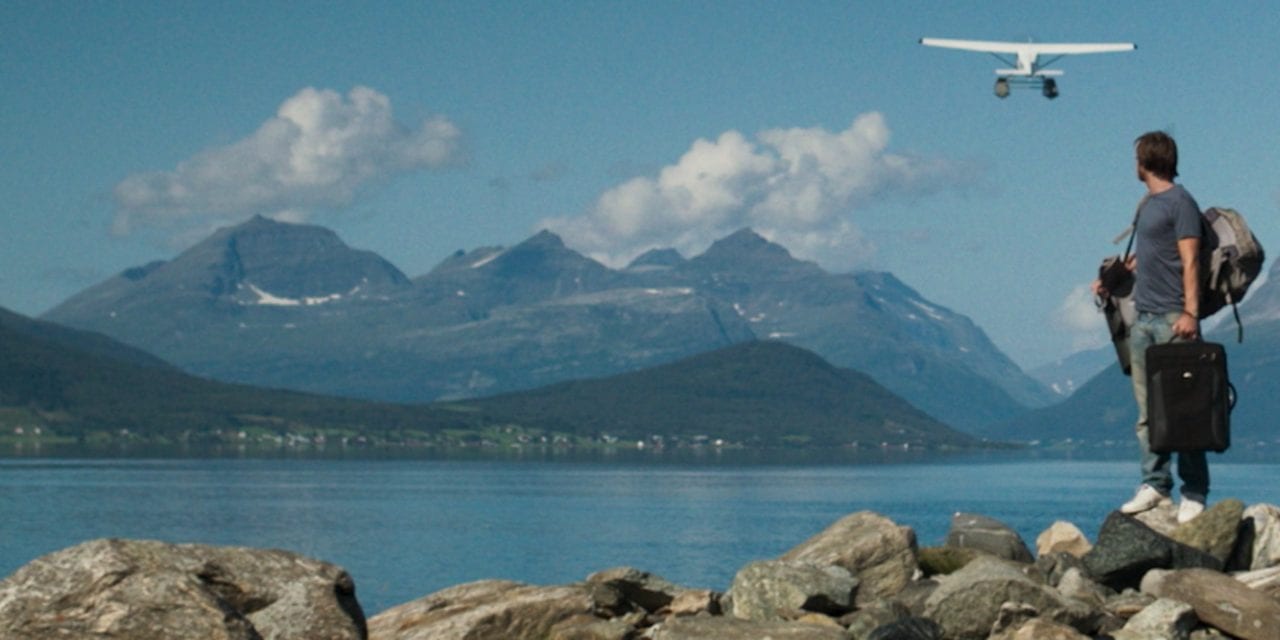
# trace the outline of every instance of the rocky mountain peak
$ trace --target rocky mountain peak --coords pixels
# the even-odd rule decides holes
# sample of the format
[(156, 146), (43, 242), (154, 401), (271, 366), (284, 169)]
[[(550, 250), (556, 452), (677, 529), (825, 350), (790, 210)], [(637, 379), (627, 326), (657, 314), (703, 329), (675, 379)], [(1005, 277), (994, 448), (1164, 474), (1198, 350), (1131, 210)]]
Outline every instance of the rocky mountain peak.
[(744, 228), (713, 243), (705, 252), (689, 261), (689, 267), (702, 273), (751, 275), (756, 276), (767, 274), (778, 275), (816, 272), (821, 270), (816, 264), (796, 259), (785, 247), (769, 241), (750, 228)]

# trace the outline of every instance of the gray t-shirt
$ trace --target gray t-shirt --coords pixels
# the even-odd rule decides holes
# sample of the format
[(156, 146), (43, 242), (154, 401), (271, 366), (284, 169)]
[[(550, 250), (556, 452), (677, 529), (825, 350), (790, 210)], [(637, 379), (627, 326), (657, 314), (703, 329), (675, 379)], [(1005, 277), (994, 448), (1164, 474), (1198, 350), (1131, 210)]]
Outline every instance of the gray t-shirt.
[(1182, 262), (1176, 245), (1179, 239), (1202, 236), (1201, 217), (1199, 206), (1187, 191), (1179, 184), (1170, 189), (1150, 197), (1142, 207), (1137, 218), (1135, 248), (1138, 264), (1136, 274), (1134, 300), (1138, 312), (1164, 313), (1184, 310)]

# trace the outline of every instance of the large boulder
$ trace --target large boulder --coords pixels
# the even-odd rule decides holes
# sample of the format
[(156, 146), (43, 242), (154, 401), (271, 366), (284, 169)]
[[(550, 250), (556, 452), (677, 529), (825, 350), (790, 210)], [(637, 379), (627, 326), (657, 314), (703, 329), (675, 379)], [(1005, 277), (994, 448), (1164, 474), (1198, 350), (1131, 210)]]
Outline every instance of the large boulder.
[(575, 585), (543, 587), (502, 580), (485, 580), (452, 587), (384, 611), (369, 620), (369, 640), (470, 640), (484, 638), (511, 640), (542, 640), (552, 635), (557, 626), (579, 626), (593, 617), (611, 617), (599, 614), (604, 605), (616, 602), (617, 593), (600, 595), (601, 585)]
[(350, 640), (366, 638), (366, 623), (350, 576), (340, 567), (285, 551), (130, 540), (104, 539), (91, 541), (38, 558), (0, 582), (0, 637), (12, 640), (63, 638), (206, 640), (290, 640)]
[(772, 620), (795, 619), (804, 612), (813, 612), (836, 616), (851, 612), (854, 608), (854, 596), (860, 583), (846, 568), (832, 565), (820, 567), (805, 563), (774, 560), (752, 562), (742, 568), (736, 575), (729, 593), (732, 604), (732, 614), (738, 618), (754, 620)]
[(951, 547), (976, 550), (1016, 562), (1030, 563), (1035, 560), (1020, 535), (1010, 527), (999, 521), (983, 515), (968, 513), (957, 513), (952, 516), (951, 526), (946, 539), (946, 546)]
[(1047, 585), (1029, 576), (1016, 564), (990, 556), (980, 556), (952, 575), (938, 577), (939, 586), (925, 601), (924, 616), (937, 622), (945, 629), (948, 640), (979, 640), (987, 638), (1001, 613), (1004, 603), (1019, 603), (1033, 608), (1039, 617), (1068, 625), (1085, 632), (1091, 632), (1102, 617), (1101, 612), (1083, 603), (1063, 596)]
[(856, 599), (858, 605), (897, 594), (910, 583), (917, 568), (917, 543), (915, 533), (910, 527), (900, 526), (875, 512), (863, 511), (843, 517), (823, 531), (784, 554), (780, 559), (819, 565), (833, 565), (846, 568), (861, 581)]
[(1223, 567), (1229, 561), (1238, 539), (1245, 507), (1239, 499), (1227, 499), (1214, 504), (1192, 520), (1177, 527), (1169, 537), (1174, 540), (1205, 552), (1218, 559)]
[(1161, 598), (1166, 598), (1185, 603), (1191, 606), (1201, 621), (1242, 640), (1274, 640), (1280, 637), (1280, 602), (1222, 573), (1203, 569), (1187, 569), (1173, 571), (1153, 570), (1144, 577), (1141, 586), (1143, 592)]
[(1094, 580), (1117, 591), (1137, 587), (1145, 573), (1151, 569), (1190, 568), (1208, 568), (1216, 571), (1223, 569), (1223, 562), (1210, 554), (1172, 540), (1152, 529), (1133, 517), (1113, 510), (1104, 522), (1099, 532), (1096, 545), (1082, 558), (1085, 569)]

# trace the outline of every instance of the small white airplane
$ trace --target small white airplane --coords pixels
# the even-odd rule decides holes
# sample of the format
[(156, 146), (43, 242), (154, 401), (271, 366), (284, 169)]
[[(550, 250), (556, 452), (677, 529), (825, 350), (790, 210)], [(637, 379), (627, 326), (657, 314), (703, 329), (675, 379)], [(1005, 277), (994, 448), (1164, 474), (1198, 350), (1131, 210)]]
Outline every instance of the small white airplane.
[[(1062, 75), (1063, 71), (1044, 68), (1062, 57), (1068, 55), (1130, 51), (1136, 49), (1135, 43), (1050, 43), (983, 41), (934, 38), (921, 38), (920, 45), (989, 53), (1007, 65), (1014, 67), (995, 71), (998, 77), (994, 90), (996, 96), (1003, 99), (1009, 95), (1010, 85), (1040, 88), (1045, 98), (1052, 99), (1059, 95), (1055, 77)], [(1041, 55), (1054, 56), (1045, 62), (1038, 61)], [(1006, 56), (1017, 56), (1013, 60)]]

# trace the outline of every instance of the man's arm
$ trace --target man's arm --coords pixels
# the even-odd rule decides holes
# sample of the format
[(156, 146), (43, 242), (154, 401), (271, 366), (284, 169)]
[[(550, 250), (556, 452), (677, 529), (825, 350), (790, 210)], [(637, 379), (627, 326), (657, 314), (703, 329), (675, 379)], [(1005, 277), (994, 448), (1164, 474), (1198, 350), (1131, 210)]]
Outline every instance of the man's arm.
[(1188, 339), (1194, 339), (1198, 337), (1199, 331), (1199, 304), (1200, 300), (1199, 283), (1199, 259), (1200, 237), (1187, 237), (1179, 239), (1177, 245), (1183, 268), (1182, 272), (1183, 280), (1184, 304), (1183, 313), (1174, 324), (1172, 328), (1175, 335)]

